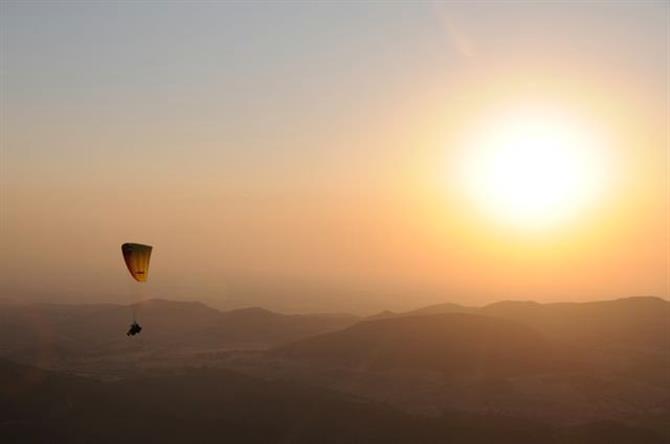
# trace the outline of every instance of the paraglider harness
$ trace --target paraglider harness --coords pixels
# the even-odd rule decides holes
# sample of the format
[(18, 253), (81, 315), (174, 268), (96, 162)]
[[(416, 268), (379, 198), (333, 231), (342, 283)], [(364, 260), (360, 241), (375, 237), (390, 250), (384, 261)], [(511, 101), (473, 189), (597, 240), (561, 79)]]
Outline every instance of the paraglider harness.
[(130, 327), (130, 328), (127, 333), (127, 336), (133, 336), (140, 333), (142, 329), (142, 327), (135, 321), (133, 321), (133, 322)]

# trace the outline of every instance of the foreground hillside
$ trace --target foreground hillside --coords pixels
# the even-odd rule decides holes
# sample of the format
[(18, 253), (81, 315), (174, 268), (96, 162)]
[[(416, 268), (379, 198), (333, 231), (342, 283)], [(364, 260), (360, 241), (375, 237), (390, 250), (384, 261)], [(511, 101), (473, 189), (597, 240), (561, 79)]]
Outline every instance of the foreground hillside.
[(212, 442), (261, 443), (285, 442), (296, 443), (457, 443), (468, 444), (496, 442), (521, 444), (528, 443), (568, 444), (624, 443), (655, 444), (664, 441), (652, 432), (615, 423), (599, 423), (559, 429), (528, 421), (472, 415), (452, 415), (431, 418), (409, 415), (385, 406), (331, 392), (288, 383), (266, 381), (223, 370), (200, 369), (150, 374), (114, 383), (103, 383), (19, 365), (0, 360), (0, 435), (6, 443), (65, 442), (76, 443), (117, 443), (130, 439), (134, 441), (172, 443)]

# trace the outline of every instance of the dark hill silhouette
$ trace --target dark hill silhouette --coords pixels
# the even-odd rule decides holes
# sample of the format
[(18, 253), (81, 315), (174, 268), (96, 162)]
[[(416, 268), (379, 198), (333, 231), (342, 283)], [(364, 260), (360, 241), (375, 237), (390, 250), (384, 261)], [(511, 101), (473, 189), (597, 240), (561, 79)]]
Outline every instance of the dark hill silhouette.
[(410, 316), (361, 322), (345, 330), (311, 337), (276, 349), (275, 353), (289, 358), (318, 361), (332, 365), (350, 368), (375, 369), (410, 368), (441, 371), (450, 374), (516, 375), (542, 371), (557, 366), (559, 362), (552, 345), (534, 330), (521, 324), (492, 317), (458, 313), (420, 316)]

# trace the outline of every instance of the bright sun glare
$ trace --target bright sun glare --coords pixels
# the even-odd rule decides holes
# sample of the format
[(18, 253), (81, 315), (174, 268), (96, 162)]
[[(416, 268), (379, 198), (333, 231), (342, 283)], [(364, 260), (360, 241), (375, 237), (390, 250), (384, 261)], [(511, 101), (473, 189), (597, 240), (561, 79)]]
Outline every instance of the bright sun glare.
[(596, 199), (602, 188), (604, 167), (600, 153), (600, 146), (593, 133), (567, 118), (551, 113), (542, 113), (538, 109), (507, 114), (478, 134), (468, 146), (463, 178), (471, 198), (491, 219), (531, 229), (545, 227), (572, 217), (587, 207)]

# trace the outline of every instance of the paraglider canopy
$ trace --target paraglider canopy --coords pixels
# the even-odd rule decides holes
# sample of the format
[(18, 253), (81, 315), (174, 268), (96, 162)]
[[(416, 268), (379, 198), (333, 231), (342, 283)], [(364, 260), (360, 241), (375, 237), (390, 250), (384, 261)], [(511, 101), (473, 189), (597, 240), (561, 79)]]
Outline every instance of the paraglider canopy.
[(126, 265), (132, 277), (139, 282), (146, 282), (148, 278), (148, 274), (151, 254), (153, 246), (134, 243), (124, 243), (121, 248)]

